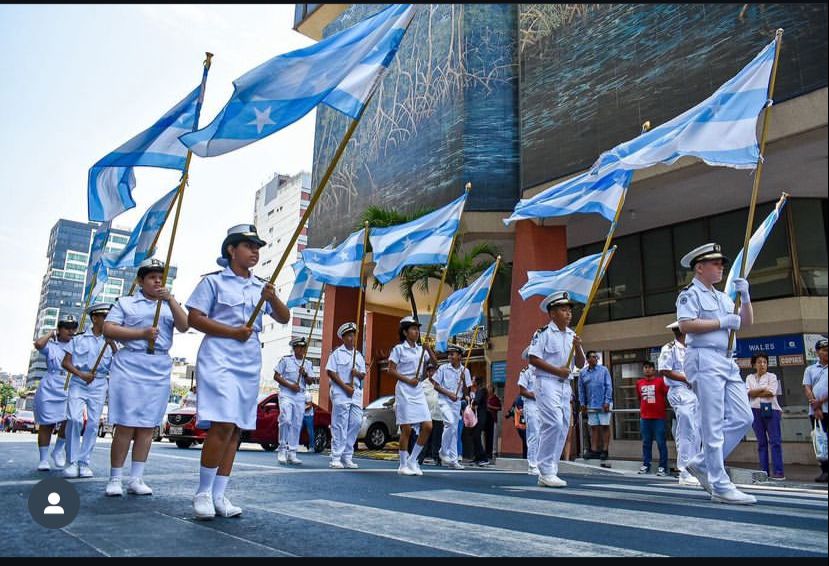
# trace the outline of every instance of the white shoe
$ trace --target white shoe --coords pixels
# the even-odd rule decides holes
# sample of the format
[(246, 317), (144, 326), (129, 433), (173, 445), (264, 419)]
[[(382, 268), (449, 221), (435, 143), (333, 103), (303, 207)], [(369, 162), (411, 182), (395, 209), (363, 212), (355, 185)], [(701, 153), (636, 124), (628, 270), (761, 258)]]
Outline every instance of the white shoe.
[(48, 461), (47, 460), (44, 460), (40, 461), (37, 467), (38, 472), (39, 471), (50, 471), (50, 465)]
[(207, 492), (203, 492), (195, 495), (193, 499), (193, 505), (196, 519), (205, 520), (213, 519), (216, 513), (211, 493)]
[(358, 469), (359, 465), (353, 462), (352, 460), (348, 459), (349, 460), (344, 460), (343, 463), (344, 467), (348, 469)]
[(222, 497), (222, 499), (213, 501), (214, 508), (216, 516), (229, 517), (234, 517), (242, 514), (242, 509), (239, 507), (232, 504), (226, 497)]
[(143, 478), (133, 478), (128, 482), (127, 487), (127, 492), (131, 494), (140, 495), (152, 495), (152, 489), (144, 483)]
[(413, 472), (414, 470), (414, 475), (421, 476), (423, 475), (423, 472), (419, 464), (416, 459), (415, 459), (408, 461), (407, 465)]
[(331, 468), (338, 469), (342, 469), (345, 467), (344, 466), (341, 461), (337, 460), (331, 460), (329, 464), (330, 469)]
[(756, 503), (756, 498), (749, 494), (744, 493), (737, 489), (733, 488), (723, 493), (712, 493), (711, 500), (715, 502), (740, 505), (751, 505)]
[(463, 465), (456, 461), (449, 463), (448, 466), (449, 468), (457, 470), (462, 470), (466, 468)]
[(543, 487), (567, 487), (567, 482), (561, 479), (556, 475), (539, 475), (537, 485)]
[(537, 466), (529, 466), (528, 471), (528, 475), (539, 476), (540, 476), (540, 472)]
[(700, 483), (695, 477), (685, 470), (681, 470), (679, 478), (679, 485), (690, 486), (700, 486)]
[(106, 485), (105, 496), (122, 496), (123, 492), (122, 481), (120, 477), (111, 477)]
[(698, 481), (700, 486), (707, 492), (713, 496), (713, 491), (711, 486), (708, 480), (707, 472), (699, 469), (693, 464), (688, 464), (686, 467), (686, 471)]
[(64, 449), (61, 449), (58, 454), (54, 449), (50, 453), (50, 459), (53, 465), (57, 469), (63, 469), (66, 465), (66, 457)]
[(92, 469), (86, 464), (79, 464), (79, 477), (84, 478), (88, 478), (94, 476)]
[[(412, 466), (407, 461), (407, 464), (398, 468), (398, 474), (409, 476), (414, 476), (418, 475), (416, 470), (412, 468)], [(415, 464), (416, 466), (416, 461)]]
[(80, 470), (78, 464), (74, 463), (71, 463), (63, 470), (62, 475), (65, 478), (75, 478), (79, 477)]
[(286, 451), (280, 450), (279, 449), (277, 456), (277, 462), (282, 465), (286, 465), (287, 464), (287, 460)]
[(289, 451), (287, 457), (287, 463), (295, 465), (302, 464), (302, 461), (296, 456), (296, 452), (294, 451)]

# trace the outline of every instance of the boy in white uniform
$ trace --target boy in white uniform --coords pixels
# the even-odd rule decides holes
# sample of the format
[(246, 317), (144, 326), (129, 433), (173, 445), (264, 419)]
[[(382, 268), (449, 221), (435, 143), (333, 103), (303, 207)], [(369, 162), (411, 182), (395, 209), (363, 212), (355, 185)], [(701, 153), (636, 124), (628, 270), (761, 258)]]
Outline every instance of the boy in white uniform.
[(460, 360), (464, 349), (454, 344), (450, 344), (447, 348), (449, 363), (441, 365), (431, 379), (439, 395), (438, 401), (444, 425), (439, 456), (443, 464), (453, 469), (464, 469), (463, 465), (459, 463), (457, 450), (458, 424), (460, 414), (461, 398), (467, 394), (467, 389), (471, 384), (471, 377), (467, 368), (461, 366)]
[[(519, 391), (523, 399), (523, 412), (526, 424), (527, 459), (528, 465), (528, 474), (538, 476), (540, 472), (538, 468), (538, 455), (540, 420), (535, 393), (536, 385), (535, 367), (529, 365), (521, 370), (518, 381)], [(528, 361), (529, 357), (529, 345), (522, 353), (522, 360)]]
[(280, 412), (279, 417), (279, 445), (277, 459), (279, 464), (302, 464), (296, 454), (303, 422), (306, 398), (305, 393), (306, 385), (315, 381), (311, 360), (303, 359), (307, 343), (305, 338), (301, 337), (292, 339), (289, 343), (293, 350), (293, 354), (282, 357), (274, 369), (274, 379), (280, 384), (279, 399)]
[(355, 349), (356, 323), (348, 322), (339, 327), (337, 335), (344, 342), (340, 347), (331, 352), (326, 364), (326, 372), (331, 382), (330, 392), (332, 404), (331, 425), (332, 438), (331, 459), (329, 467), (337, 469), (347, 468), (358, 469), (358, 465), (352, 461), (353, 449), (362, 421), (362, 381), (366, 375), (366, 365), (362, 354)]

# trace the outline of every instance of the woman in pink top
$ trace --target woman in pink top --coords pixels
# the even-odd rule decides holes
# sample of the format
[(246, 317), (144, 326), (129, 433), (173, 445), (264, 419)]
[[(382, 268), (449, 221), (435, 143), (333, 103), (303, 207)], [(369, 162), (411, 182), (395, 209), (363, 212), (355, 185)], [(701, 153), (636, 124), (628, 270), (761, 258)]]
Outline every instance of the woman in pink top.
[[(780, 480), (784, 479), (781, 437), (781, 427), (782, 409), (777, 400), (778, 380), (775, 374), (768, 372), (768, 356), (761, 352), (753, 355), (750, 361), (755, 372), (747, 376), (746, 383), (750, 403), (754, 417), (753, 427), (757, 440), (757, 445), (760, 467), (768, 474), (771, 479)], [(772, 473), (769, 472), (769, 461), (768, 457), (769, 445), (771, 449)]]

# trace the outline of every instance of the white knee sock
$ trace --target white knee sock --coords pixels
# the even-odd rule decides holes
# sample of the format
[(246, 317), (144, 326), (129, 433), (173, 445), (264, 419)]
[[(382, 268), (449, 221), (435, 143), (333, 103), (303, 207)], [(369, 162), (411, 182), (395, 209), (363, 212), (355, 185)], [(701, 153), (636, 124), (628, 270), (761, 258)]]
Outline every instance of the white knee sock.
[(225, 491), (230, 478), (229, 476), (216, 475), (213, 484), (212, 490), (212, 494), (214, 501), (220, 501), (224, 496)]
[(423, 448), (421, 445), (416, 443), (412, 451), (410, 456), (411, 460), (416, 461), (421, 452)]
[(123, 467), (116, 468), (112, 467), (110, 471), (110, 479), (116, 478), (121, 479), (123, 471)]
[(408, 451), (399, 451), (399, 455), (400, 467), (406, 466), (408, 461), (408, 455), (409, 457)]
[(218, 471), (218, 466), (214, 468), (207, 468), (203, 466), (200, 466), (200, 483), (196, 494), (203, 493), (211, 493), (215, 479)]
[(48, 460), (48, 456), (49, 446), (47, 446), (43, 447), (39, 446), (40, 461), (43, 462)]
[(142, 477), (144, 469), (145, 462), (139, 462), (133, 461), (131, 464), (130, 477), (137, 479)]

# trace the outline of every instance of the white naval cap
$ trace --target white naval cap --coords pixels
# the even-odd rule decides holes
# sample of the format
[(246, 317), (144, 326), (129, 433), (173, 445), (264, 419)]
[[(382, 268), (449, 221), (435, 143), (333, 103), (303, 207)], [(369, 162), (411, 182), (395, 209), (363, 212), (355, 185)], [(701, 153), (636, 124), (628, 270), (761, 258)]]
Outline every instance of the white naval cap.
[(267, 243), (259, 237), (255, 225), (251, 224), (238, 224), (228, 229), (227, 234), (221, 246), (221, 256), (216, 260), (218, 265), (224, 267), (228, 267), (230, 258), (226, 250), (228, 245), (238, 243), (244, 241), (250, 241), (257, 244), (261, 247), (266, 245)]
[(145, 258), (138, 266), (138, 277), (141, 278), (148, 273), (153, 272), (161, 272), (163, 273), (165, 266), (164, 262), (155, 258)]
[(420, 327), (422, 324), (412, 316), (410, 315), (405, 317), (400, 320), (400, 327), (404, 329), (404, 330), (413, 325)]
[(113, 305), (112, 303), (102, 302), (90, 306), (87, 310), (87, 314), (91, 315), (100, 314), (106, 314), (109, 312)]
[(550, 294), (541, 301), (540, 306), (540, 311), (547, 313), (550, 308), (561, 305), (569, 305), (573, 306), (575, 303), (571, 300), (567, 291), (557, 291)]
[(356, 332), (357, 328), (356, 324), (353, 322), (346, 322), (339, 327), (337, 331), (338, 338), (342, 338), (346, 333), (354, 331)]
[(689, 252), (681, 259), (680, 264), (683, 268), (692, 269), (697, 262), (717, 259), (721, 259), (726, 262), (730, 262), (729, 258), (721, 253), (721, 245), (714, 243), (708, 243), (694, 249)]
[(455, 352), (461, 355), (463, 355), (464, 351), (464, 348), (459, 345), (455, 344), (449, 344), (446, 349), (447, 354), (451, 352)]
[(306, 346), (307, 344), (306, 338), (302, 337), (298, 337), (291, 340), (290, 340), (289, 344), (291, 347), (300, 346)]
[(821, 337), (823, 338), (818, 339), (815, 346), (815, 351), (826, 347), (829, 346), (829, 340), (826, 340), (828, 339)]
[(58, 327), (64, 326), (69, 327), (77, 327), (79, 323), (78, 318), (71, 314), (66, 314), (61, 316), (58, 322)]

